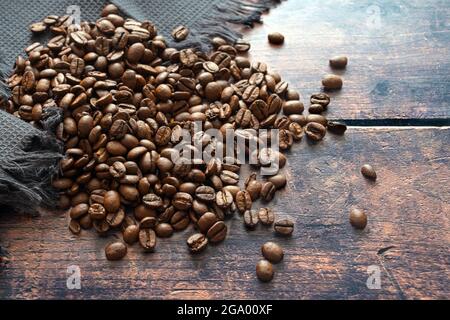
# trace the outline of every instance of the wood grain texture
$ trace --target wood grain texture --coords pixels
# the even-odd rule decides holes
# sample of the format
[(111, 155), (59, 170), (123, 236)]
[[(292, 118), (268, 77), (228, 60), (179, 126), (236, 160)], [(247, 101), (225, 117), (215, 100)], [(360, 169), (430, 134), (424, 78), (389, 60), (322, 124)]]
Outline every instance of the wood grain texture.
[[(229, 221), (229, 234), (227, 240), (199, 255), (193, 256), (188, 253), (185, 240), (192, 230), (187, 230), (169, 239), (161, 240), (155, 253), (145, 255), (137, 244), (131, 247), (127, 256), (123, 261), (109, 262), (104, 257), (104, 247), (112, 238), (99, 238), (91, 231), (83, 231), (81, 236), (72, 236), (67, 229), (67, 216), (63, 213), (42, 213), (40, 217), (7, 214), (0, 216), (0, 246), (9, 253), (0, 268), (0, 298), (34, 299), (39, 298), (128, 298), (148, 299), (153, 298), (176, 299), (184, 298), (265, 299), (297, 299), (316, 298), (355, 299), (360, 298), (407, 299), (450, 298), (450, 220), (450, 155), (448, 147), (450, 140), (450, 128), (350, 128), (344, 137), (329, 134), (322, 143), (311, 145), (304, 141), (294, 146), (289, 155), (286, 171), (290, 182), (271, 205), (280, 217), (291, 216), (296, 222), (295, 232), (290, 239), (275, 238), (271, 230), (260, 226), (253, 232), (245, 231), (239, 214)], [(271, 283), (261, 283), (255, 278), (255, 264), (261, 258), (260, 246), (268, 240), (275, 240), (285, 248), (285, 260), (276, 266), (276, 275)], [(348, 213), (352, 205), (364, 209), (369, 217), (368, 227), (362, 232), (354, 231), (348, 221)], [(70, 290), (66, 288), (67, 268), (75, 264), (81, 268), (81, 290)], [(371, 290), (366, 287), (367, 269), (371, 264), (381, 269), (381, 290)], [(365, 180), (359, 172), (360, 165), (370, 162), (377, 169), (378, 179), (375, 183)], [(391, 246), (395, 247), (381, 254), (376, 254), (379, 250)]]
[[(450, 119), (450, 2), (443, 0), (421, 0), (341, 1), (290, 0), (283, 3), (263, 19), (264, 23), (253, 30), (246, 33), (246, 37), (252, 44), (251, 57), (266, 63), (281, 74), (286, 81), (303, 95), (304, 102), (309, 102), (309, 95), (320, 90), (322, 76), (333, 71), (328, 67), (328, 60), (335, 55), (348, 55), (349, 64), (346, 70), (337, 73), (343, 76), (344, 86), (342, 90), (332, 94), (334, 98), (328, 112), (328, 117), (337, 119)], [(277, 31), (285, 35), (285, 44), (281, 46), (270, 45), (267, 40), (267, 33)]]

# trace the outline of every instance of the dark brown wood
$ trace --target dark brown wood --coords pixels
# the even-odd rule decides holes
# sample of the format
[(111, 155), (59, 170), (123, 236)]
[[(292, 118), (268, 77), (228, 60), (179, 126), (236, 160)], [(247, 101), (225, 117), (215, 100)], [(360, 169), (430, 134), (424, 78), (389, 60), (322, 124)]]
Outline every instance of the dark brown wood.
[[(166, 299), (199, 298), (302, 299), (306, 298), (367, 299), (377, 298), (398, 299), (450, 298), (449, 261), (450, 228), (449, 221), (450, 177), (449, 128), (350, 128), (344, 137), (328, 134), (323, 142), (312, 146), (305, 141), (295, 145), (288, 157), (288, 185), (270, 205), (280, 217), (291, 216), (296, 222), (295, 231), (292, 237), (287, 239), (275, 237), (270, 228), (259, 227), (254, 231), (246, 232), (239, 214), (229, 221), (229, 235), (225, 242), (216, 246), (209, 246), (203, 254), (193, 256), (189, 254), (185, 241), (193, 230), (182, 232), (169, 239), (160, 240), (156, 253), (144, 254), (138, 245), (131, 246), (125, 260), (115, 262), (106, 261), (103, 247), (115, 237), (100, 238), (92, 231), (83, 231), (80, 236), (74, 236), (67, 231), (67, 214), (43, 212), (40, 217), (7, 214), (0, 216), (0, 244), (9, 254), (0, 272), (0, 298), (162, 298)], [(278, 242), (285, 250), (285, 260), (276, 266), (276, 275), (271, 283), (260, 283), (255, 276), (255, 264), (261, 257), (260, 246), (269, 239)], [(353, 230), (348, 221), (348, 214), (352, 205), (365, 210), (368, 215), (368, 227), (362, 232)], [(81, 268), (81, 290), (70, 290), (66, 288), (67, 268), (75, 264)], [(381, 270), (381, 290), (370, 290), (366, 285), (369, 265)], [(377, 171), (378, 178), (375, 184), (363, 178), (359, 171), (363, 163), (371, 163)]]
[[(343, 90), (332, 94), (333, 99), (328, 112), (330, 119), (450, 119), (449, 91), (450, 83), (450, 2), (437, 0), (387, 1), (338, 1), (288, 0), (265, 16), (263, 24), (246, 33), (246, 38), (252, 43), (251, 58), (265, 62), (302, 94), (304, 102), (308, 102), (310, 94), (321, 90), (321, 77), (327, 73), (334, 72), (343, 76), (344, 82)], [(349, 59), (348, 68), (343, 71), (332, 71), (328, 65), (328, 60), (335, 55), (347, 55)], [(268, 43), (267, 34), (276, 31), (285, 34), (285, 43), (281, 46), (275, 46)]]

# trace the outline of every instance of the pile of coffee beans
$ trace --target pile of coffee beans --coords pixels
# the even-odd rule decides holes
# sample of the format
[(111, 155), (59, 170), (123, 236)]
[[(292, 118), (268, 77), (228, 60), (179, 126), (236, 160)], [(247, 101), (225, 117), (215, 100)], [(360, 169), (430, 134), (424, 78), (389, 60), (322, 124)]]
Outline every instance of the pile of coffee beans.
[[(12, 96), (3, 107), (9, 112), (37, 126), (46, 115), (46, 110), (55, 107), (63, 110), (64, 120), (55, 132), (65, 147), (65, 156), (60, 163), (61, 173), (53, 182), (53, 187), (60, 191), (60, 208), (70, 209), (70, 231), (78, 235), (82, 229), (93, 229), (102, 237), (116, 230), (122, 233), (123, 241), (111, 243), (104, 249), (108, 260), (117, 260), (126, 256), (128, 244), (139, 243), (145, 253), (154, 251), (160, 238), (165, 238), (193, 224), (198, 232), (187, 239), (187, 246), (192, 253), (202, 252), (210, 243), (222, 242), (227, 236), (226, 218), (238, 211), (248, 231), (260, 224), (273, 225), (276, 233), (288, 236), (294, 231), (294, 223), (288, 219), (277, 219), (270, 208), (253, 209), (253, 203), (259, 199), (268, 203), (286, 183), (286, 176), (278, 171), (286, 165), (286, 158), (281, 152), (266, 148), (246, 156), (256, 159), (255, 167), (264, 167), (278, 160), (278, 169), (270, 178), (258, 179), (255, 173), (246, 178), (244, 189), (239, 188), (241, 163), (235, 158), (186, 161), (186, 154), (176, 148), (182, 141), (183, 131), (193, 132), (195, 122), (201, 122), (202, 130), (193, 135), (190, 152), (195, 153), (195, 141), (217, 156), (226, 142), (207, 135), (206, 130), (214, 127), (224, 134), (231, 130), (234, 136), (259, 143), (262, 138), (257, 129), (279, 129), (279, 149), (287, 150), (304, 136), (313, 141), (321, 141), (328, 130), (342, 135), (346, 128), (344, 124), (330, 122), (321, 114), (331, 101), (325, 92), (311, 95), (310, 115), (303, 115), (304, 106), (298, 93), (262, 62), (252, 62), (242, 54), (250, 50), (250, 45), (241, 39), (232, 45), (217, 37), (212, 39), (215, 51), (207, 53), (192, 49), (179, 50), (167, 47), (165, 39), (151, 22), (123, 18), (114, 4), (103, 8), (100, 20), (74, 25), (69, 16), (49, 16), (29, 28), (34, 32), (50, 31), (54, 36), (46, 44), (34, 43), (25, 49), (26, 57), (17, 57), (14, 72), (8, 81)], [(176, 41), (182, 41), (189, 36), (189, 29), (180, 25), (171, 34)], [(258, 268), (267, 268), (265, 261)]]

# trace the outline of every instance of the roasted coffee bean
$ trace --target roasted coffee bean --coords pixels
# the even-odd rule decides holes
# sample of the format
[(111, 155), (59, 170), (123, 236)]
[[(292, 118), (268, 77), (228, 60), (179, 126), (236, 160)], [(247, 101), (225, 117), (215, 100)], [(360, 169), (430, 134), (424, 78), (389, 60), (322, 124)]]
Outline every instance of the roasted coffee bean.
[(143, 228), (145, 229), (140, 229), (139, 234), (139, 242), (140, 244), (146, 252), (153, 252), (156, 246), (156, 234), (154, 230), (149, 228)]
[(173, 232), (173, 228), (170, 224), (166, 223), (160, 223), (156, 225), (155, 230), (156, 235), (161, 238), (166, 238), (172, 236)]
[(329, 105), (330, 101), (330, 97), (325, 93), (319, 93), (311, 95), (310, 100), (311, 104), (319, 104), (323, 106), (325, 108)]
[(175, 194), (173, 198), (172, 203), (175, 208), (179, 210), (188, 210), (192, 205), (193, 199), (191, 195), (187, 193), (183, 192), (179, 192)]
[(332, 132), (332, 133), (340, 135), (344, 134), (347, 129), (347, 127), (344, 123), (333, 121), (328, 121), (327, 123), (327, 127), (328, 131)]
[(143, 204), (149, 208), (154, 209), (158, 209), (162, 207), (163, 203), (161, 197), (158, 196), (158, 195), (151, 193), (144, 195), (142, 199)]
[(196, 189), (195, 194), (196, 198), (197, 198), (202, 201), (207, 202), (212, 202), (215, 200), (216, 196), (215, 191), (212, 187), (206, 186), (200, 186)]
[(258, 212), (258, 215), (259, 219), (263, 225), (267, 225), (265, 226), (272, 225), (274, 222), (275, 216), (273, 212), (270, 208), (260, 208)]
[(87, 214), (89, 209), (89, 207), (87, 204), (83, 203), (81, 203), (71, 208), (70, 213), (70, 218), (74, 219), (78, 219)]
[(126, 174), (126, 168), (124, 164), (121, 162), (117, 161), (113, 163), (113, 165), (109, 168), (109, 172), (113, 178), (119, 179), (124, 177)]
[(113, 190), (106, 192), (104, 196), (104, 208), (105, 208), (107, 212), (115, 212), (119, 210), (120, 206), (120, 196), (118, 192)]
[(271, 201), (273, 198), (275, 194), (276, 190), (276, 188), (272, 182), (268, 181), (264, 183), (263, 183), (260, 194), (262, 199), (267, 202)]
[(376, 172), (372, 166), (368, 164), (364, 164), (361, 168), (361, 172), (363, 176), (371, 180), (376, 180), (377, 176)]
[(361, 230), (365, 228), (367, 224), (367, 215), (362, 210), (354, 208), (352, 208), (350, 212), (349, 220), (351, 224), (354, 228), (359, 229)]
[(128, 225), (123, 232), (123, 240), (128, 244), (132, 244), (138, 241), (139, 237), (139, 227), (136, 225)]
[(336, 56), (332, 58), (329, 61), (330, 66), (335, 69), (345, 69), (347, 65), (348, 61), (348, 58), (345, 56)]
[(139, 226), (141, 229), (146, 228), (152, 228), (152, 229), (156, 226), (157, 222), (157, 219), (155, 217), (151, 216), (152, 217), (146, 217), (141, 220)]
[(268, 38), (269, 42), (276, 45), (280, 45), (284, 43), (284, 37), (281, 33), (277, 32), (273, 32), (269, 34), (268, 33)]
[(258, 212), (251, 210), (246, 210), (244, 213), (243, 219), (245, 227), (249, 229), (254, 229), (257, 225), (259, 221), (258, 214)]
[(251, 46), (250, 47), (250, 43), (243, 40), (243, 39), (239, 39), (235, 42), (234, 47), (237, 51), (241, 53), (249, 51)]
[(197, 222), (197, 226), (200, 232), (205, 233), (219, 220), (216, 214), (215, 214), (211, 212), (206, 212), (199, 218)]
[(34, 33), (41, 33), (47, 30), (47, 25), (45, 23), (41, 22), (37, 22), (32, 24), (31, 24), (29, 28)]
[(268, 179), (275, 187), (277, 189), (283, 188), (286, 185), (287, 181), (286, 176), (283, 174), (278, 174), (269, 178)]
[(272, 280), (274, 275), (274, 272), (272, 264), (269, 261), (265, 260), (261, 260), (257, 263), (256, 268), (256, 274), (259, 280), (263, 281), (264, 282), (268, 282)]
[(233, 202), (233, 195), (227, 190), (223, 190), (225, 189), (222, 190), (217, 192), (216, 195), (216, 202), (217, 206), (223, 209), (230, 207)]
[(105, 248), (105, 255), (108, 260), (113, 261), (122, 259), (127, 253), (127, 246), (122, 242), (118, 241), (108, 244)]
[(303, 128), (302, 127), (299, 123), (295, 122), (291, 122), (288, 127), (288, 129), (291, 133), (294, 140), (296, 141), (300, 141), (302, 138), (304, 134)]
[(310, 114), (320, 114), (325, 111), (325, 109), (322, 105), (318, 104), (314, 104), (310, 106), (308, 110)]
[(105, 219), (106, 215), (106, 211), (103, 205), (102, 205), (98, 203), (93, 203), (89, 208), (89, 214), (92, 220), (100, 220)]
[(116, 212), (112, 213), (108, 213), (106, 217), (106, 222), (111, 226), (109, 227), (115, 228), (119, 227), (121, 225), (125, 218), (125, 213), (123, 209), (120, 209)]
[(322, 80), (322, 84), (326, 90), (336, 90), (341, 89), (343, 85), (343, 81), (341, 77), (337, 75), (331, 74), (327, 74), (329, 75), (324, 76)]
[(288, 236), (292, 234), (294, 229), (294, 224), (291, 220), (286, 218), (287, 219), (283, 219), (277, 220), (274, 224), (274, 229), (277, 234), (284, 236)]
[(198, 253), (202, 251), (207, 247), (208, 241), (207, 237), (201, 233), (198, 233), (191, 236), (187, 239), (187, 244), (190, 251), (190, 252), (194, 253)]
[[(308, 116), (307, 114), (306, 121), (307, 123), (314, 122), (318, 123), (326, 127), (328, 122), (328, 121), (324, 116), (315, 114), (309, 114)], [(305, 125), (306, 127), (306, 124)]]
[(326, 133), (326, 128), (322, 125), (319, 123), (315, 122), (311, 122), (306, 125), (305, 130), (306, 136), (313, 141), (319, 141), (323, 139)]
[(210, 242), (215, 243), (223, 241), (226, 237), (227, 232), (227, 228), (226, 224), (222, 221), (217, 222), (211, 226), (207, 232), (207, 236)]
[(178, 42), (183, 40), (187, 37), (189, 33), (189, 29), (187, 27), (183, 26), (178, 26), (173, 30), (171, 34), (174, 40)]
[(291, 101), (286, 101), (283, 105), (283, 113), (286, 115), (296, 114), (300, 114), (304, 111), (304, 107), (303, 103), (297, 100), (289, 100)]
[(231, 171), (227, 170), (223, 170), (220, 175), (220, 179), (226, 184), (231, 185), (237, 184), (239, 180), (239, 175)]
[(190, 222), (190, 218), (189, 217), (188, 212), (184, 211), (177, 211), (172, 217), (170, 220), (170, 223), (174, 229), (178, 231), (180, 230), (184, 230), (188, 226)]
[(252, 200), (252, 201), (256, 201), (259, 198), (262, 187), (262, 183), (261, 182), (256, 180), (251, 180), (246, 186), (246, 190), (249, 194)]
[(284, 255), (283, 249), (277, 244), (273, 242), (266, 242), (261, 248), (262, 253), (263, 257), (272, 263), (279, 263), (283, 259)]
[(243, 213), (251, 209), (252, 205), (252, 199), (249, 192), (245, 190), (240, 190), (242, 191), (237, 192), (236, 197), (236, 206), (240, 213)]
[(77, 235), (81, 232), (81, 228), (79, 222), (77, 220), (73, 219), (72, 218), (69, 224), (69, 229), (73, 234)]

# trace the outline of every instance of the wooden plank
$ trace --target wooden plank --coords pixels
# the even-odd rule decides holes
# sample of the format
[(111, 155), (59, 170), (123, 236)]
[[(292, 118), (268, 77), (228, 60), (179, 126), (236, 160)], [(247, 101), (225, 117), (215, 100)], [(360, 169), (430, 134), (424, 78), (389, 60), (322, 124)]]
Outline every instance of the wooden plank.
[[(311, 145), (304, 141), (294, 146), (288, 157), (286, 172), (289, 177), (288, 185), (271, 205), (279, 216), (291, 216), (296, 222), (295, 232), (290, 239), (281, 239), (274, 236), (270, 229), (259, 227), (253, 232), (246, 232), (238, 215), (229, 221), (229, 236), (225, 242), (214, 247), (210, 246), (203, 254), (193, 256), (188, 253), (184, 242), (191, 230), (180, 233), (169, 239), (161, 241), (155, 254), (143, 254), (138, 245), (130, 246), (127, 258), (118, 262), (109, 262), (104, 257), (104, 247), (112, 238), (98, 238), (93, 232), (83, 231), (80, 237), (71, 235), (67, 229), (67, 216), (63, 213), (42, 213), (40, 217), (6, 214), (0, 216), (0, 245), (8, 254), (0, 270), (0, 298), (34, 299), (39, 298), (162, 298), (166, 299), (197, 298), (302, 299), (306, 298), (367, 299), (377, 298), (395, 299), (450, 298), (450, 220), (450, 155), (448, 147), (450, 140), (450, 128), (350, 128), (344, 137), (329, 134), (322, 143)], [(265, 284), (258, 281), (255, 275), (255, 264), (261, 257), (259, 247), (268, 240), (278, 241), (285, 249), (285, 260), (274, 268), (278, 271), (273, 281)], [(348, 213), (352, 205), (364, 209), (369, 217), (368, 227), (362, 232), (354, 231), (348, 222)], [(79, 266), (81, 271), (81, 290), (70, 290), (66, 288), (67, 268), (72, 265)], [(374, 184), (366, 180), (359, 173), (360, 166), (368, 161), (377, 169), (379, 178)], [(381, 289), (367, 289), (368, 266), (380, 269)], [(396, 246), (382, 254), (376, 254), (379, 250), (391, 246)]]
[[(324, 74), (332, 72), (328, 65), (328, 61), (332, 56), (343, 54), (349, 56), (349, 64), (346, 70), (337, 73), (343, 75), (344, 85), (342, 90), (332, 94), (333, 100), (328, 112), (330, 119), (450, 119), (449, 103), (450, 99), (450, 2), (441, 0), (383, 1), (334, 1), (291, 0), (284, 2), (263, 18), (264, 23), (253, 30), (245, 33), (252, 45), (251, 54), (252, 58), (265, 62), (280, 73), (286, 81), (303, 95), (303, 101), (309, 103), (309, 95), (321, 90), (321, 79)], [(286, 39), (285, 44), (279, 47), (271, 46), (267, 40), (267, 33), (277, 31), (284, 34)]]

